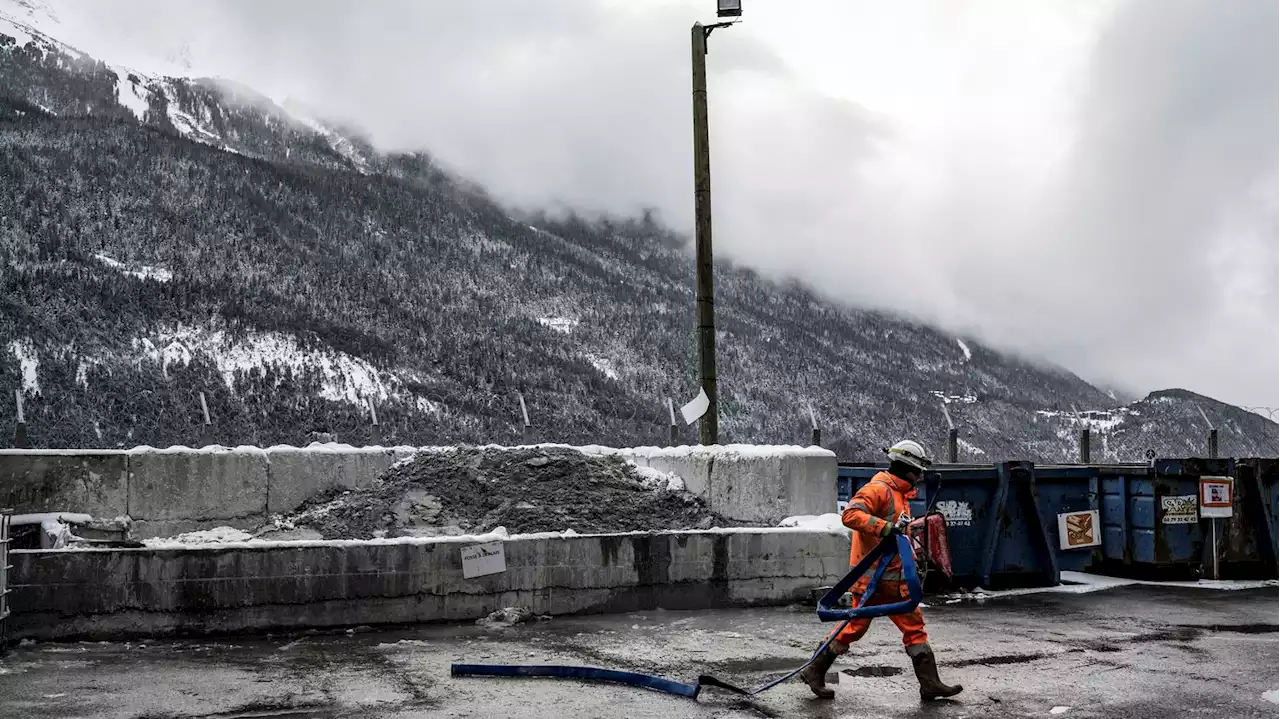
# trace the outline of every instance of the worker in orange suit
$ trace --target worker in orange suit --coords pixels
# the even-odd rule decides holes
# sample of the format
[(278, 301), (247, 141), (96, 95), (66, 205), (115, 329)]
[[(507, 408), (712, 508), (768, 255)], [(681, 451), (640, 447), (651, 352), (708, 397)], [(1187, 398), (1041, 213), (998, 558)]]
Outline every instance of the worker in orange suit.
[[(886, 537), (904, 531), (905, 522), (899, 523), (901, 518), (910, 519), (909, 500), (917, 495), (915, 488), (931, 463), (924, 448), (915, 441), (903, 440), (886, 450), (890, 460), (889, 469), (878, 473), (852, 497), (842, 514), (842, 523), (853, 530), (850, 564), (855, 566)], [(923, 700), (957, 695), (963, 687), (943, 684), (939, 677), (934, 655), (929, 644), (921, 611), (917, 608), (910, 612), (889, 617), (902, 633), (904, 646), (913, 663)], [(834, 639), (801, 674), (801, 678), (819, 698), (828, 699), (834, 697), (834, 691), (826, 686), (824, 677), (838, 656), (848, 651), (851, 644), (864, 636), (872, 622), (870, 618), (852, 619), (839, 630)], [(868, 605), (896, 603), (910, 597), (903, 577), (901, 560), (895, 556), (883, 575)], [(860, 600), (870, 581), (871, 571), (857, 581), (850, 590), (856, 601)]]

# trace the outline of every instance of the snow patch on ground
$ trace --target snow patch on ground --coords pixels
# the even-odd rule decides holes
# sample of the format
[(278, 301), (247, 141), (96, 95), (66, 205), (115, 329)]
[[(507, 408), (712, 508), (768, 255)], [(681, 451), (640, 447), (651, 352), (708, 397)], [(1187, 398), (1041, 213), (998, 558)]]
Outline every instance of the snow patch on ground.
[(1055, 586), (1002, 590), (989, 590), (978, 588), (970, 592), (963, 592), (946, 595), (946, 603), (954, 603), (964, 600), (981, 602), (990, 599), (1044, 593), (1083, 594), (1123, 587), (1138, 585), (1200, 589), (1219, 591), (1236, 591), (1274, 587), (1280, 587), (1280, 580), (1223, 580), (1169, 581), (1163, 582), (1112, 577), (1072, 571), (1062, 571), (1060, 577), (1063, 584)]
[(296, 108), (291, 107), (286, 111), (303, 126), (324, 137), (332, 149), (353, 163), (360, 174), (369, 174), (369, 164), (349, 139), (336, 132), (311, 116), (301, 112)]
[(148, 91), (144, 84), (132, 82), (129, 78), (130, 74), (143, 80), (139, 74), (121, 66), (113, 66), (112, 70), (117, 74), (117, 101), (123, 106), (132, 111), (139, 121), (143, 120), (149, 108)]
[(134, 277), (145, 280), (152, 280), (160, 282), (170, 282), (173, 278), (173, 273), (168, 269), (143, 265), (131, 265), (119, 261), (105, 254), (95, 254), (94, 258), (108, 267)]
[(90, 369), (101, 364), (94, 360), (87, 360), (81, 359), (78, 363), (75, 377), (75, 381), (80, 387), (88, 388), (88, 373)]
[(145, 539), (141, 542), (148, 547), (157, 548), (197, 545), (223, 544), (231, 542), (243, 542), (251, 539), (252, 535), (247, 532), (226, 526), (222, 526), (211, 529), (189, 532), (169, 538), (157, 538)]
[(561, 317), (546, 317), (536, 319), (539, 323), (555, 331), (567, 334), (571, 333), (578, 325), (579, 320)]
[(22, 23), (4, 14), (0, 14), (0, 33), (14, 37), (16, 41), (16, 46), (20, 48), (25, 46), (35, 39), (29, 27)]
[(610, 379), (615, 380), (619, 379), (619, 376), (611, 361), (605, 358), (588, 355), (587, 358), (594, 368)]
[(655, 490), (682, 491), (686, 489), (685, 481), (676, 474), (664, 472), (650, 467), (633, 465), (633, 469), (640, 478), (642, 484), (647, 488)]
[(972, 353), (970, 349), (962, 339), (956, 337), (956, 342), (957, 342), (964, 355), (966, 361), (972, 360)]
[(1072, 439), (1072, 433), (1087, 428), (1093, 433), (1104, 434), (1114, 430), (1120, 425), (1131, 415), (1138, 415), (1135, 411), (1128, 408), (1120, 408), (1115, 410), (1083, 410), (1078, 413), (1071, 411), (1037, 410), (1036, 415), (1047, 419), (1064, 420), (1068, 424), (1059, 429), (1058, 435), (1065, 439)]
[(849, 529), (842, 524), (840, 514), (829, 513), (821, 515), (799, 515), (785, 518), (779, 522), (778, 527), (783, 528), (792, 528), (809, 531), (835, 532), (852, 533)]
[(957, 438), (957, 445), (959, 449), (972, 455), (984, 455), (986, 454), (985, 450), (962, 439)]
[(1058, 715), (1063, 714), (1070, 711), (1070, 707), (1064, 706), (1056, 706), (1051, 709), (1049, 713), (1052, 715)]
[(203, 353), (212, 358), (228, 389), (235, 392), (235, 373), (269, 369), (319, 372), (323, 377), (320, 396), (326, 399), (363, 405), (366, 397), (381, 401), (402, 393), (399, 378), (379, 370), (365, 360), (325, 347), (305, 348), (292, 336), (271, 332), (251, 332), (234, 339), (223, 331), (180, 327), (155, 335), (155, 341), (147, 337), (133, 339), (133, 348), (153, 360), (163, 363), (165, 372), (172, 363), (188, 364), (195, 353)]
[(1280, 704), (1280, 689), (1275, 689), (1262, 694), (1262, 699), (1275, 704)]
[(25, 393), (40, 394), (38, 375), (39, 359), (33, 344), (28, 340), (14, 340), (9, 343), (9, 349), (19, 362), (22, 375), (22, 388)]
[(977, 396), (972, 394), (956, 395), (949, 395), (939, 390), (934, 390), (930, 393), (947, 404), (955, 403), (968, 404), (972, 404), (977, 402)]

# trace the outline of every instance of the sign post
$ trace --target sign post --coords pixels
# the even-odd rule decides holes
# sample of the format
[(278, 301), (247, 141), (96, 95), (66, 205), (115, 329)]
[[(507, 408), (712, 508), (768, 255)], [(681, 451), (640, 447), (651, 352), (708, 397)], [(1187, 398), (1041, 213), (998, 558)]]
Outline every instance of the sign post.
[(1200, 516), (1210, 520), (1211, 530), (1211, 550), (1213, 554), (1212, 576), (1215, 580), (1219, 578), (1219, 560), (1217, 530), (1219, 519), (1233, 517), (1232, 507), (1234, 496), (1233, 478), (1217, 476), (1201, 476), (1200, 481)]
[(203, 418), (202, 432), (199, 441), (203, 447), (211, 446), (215, 443), (212, 423), (205, 393), (201, 391), (199, 396)]
[(669, 438), (668, 440), (669, 446), (676, 446), (678, 439), (678, 428), (672, 399), (668, 396), (667, 401), (670, 419), (669, 430)]
[(811, 402), (807, 402), (808, 410), (811, 420), (811, 445), (816, 447), (821, 446), (821, 431), (817, 422), (815, 413)]
[(26, 449), (30, 447), (24, 412), (23, 397), (23, 393), (21, 389), (15, 389), (14, 391), (16, 406), (17, 421), (15, 430), (13, 443), (15, 448)]

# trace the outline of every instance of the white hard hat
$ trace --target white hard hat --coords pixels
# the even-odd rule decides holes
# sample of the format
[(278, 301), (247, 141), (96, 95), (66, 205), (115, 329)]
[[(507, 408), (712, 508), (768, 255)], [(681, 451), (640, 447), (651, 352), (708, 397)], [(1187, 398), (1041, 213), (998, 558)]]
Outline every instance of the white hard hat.
[(891, 461), (901, 462), (923, 472), (932, 464), (927, 452), (921, 444), (912, 440), (902, 440), (885, 450)]

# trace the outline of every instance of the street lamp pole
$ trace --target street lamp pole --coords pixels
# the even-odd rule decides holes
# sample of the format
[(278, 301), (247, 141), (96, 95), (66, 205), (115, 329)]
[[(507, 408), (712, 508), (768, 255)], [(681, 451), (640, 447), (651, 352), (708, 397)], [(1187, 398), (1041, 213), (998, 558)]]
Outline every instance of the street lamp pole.
[[(730, 21), (705, 26), (696, 22), (691, 29), (692, 53), (692, 95), (694, 135), (695, 244), (696, 264), (696, 300), (698, 331), (698, 349), (700, 384), (710, 404), (700, 421), (700, 444), (705, 445), (718, 445), (718, 395), (716, 361), (716, 335), (715, 331), (709, 141), (706, 76), (707, 39), (715, 28), (729, 26)], [(740, 14), (740, 8), (726, 10), (727, 2), (720, 1), (720, 16)]]

